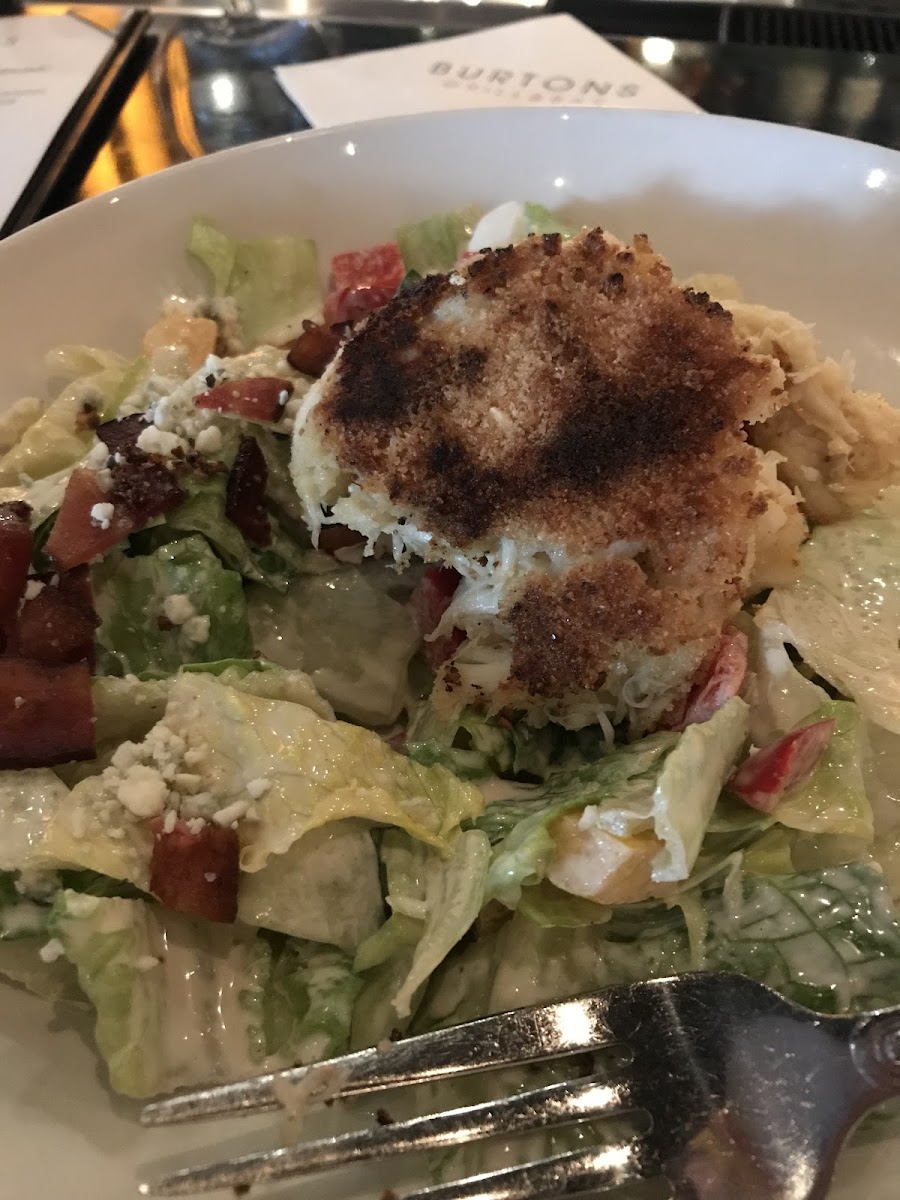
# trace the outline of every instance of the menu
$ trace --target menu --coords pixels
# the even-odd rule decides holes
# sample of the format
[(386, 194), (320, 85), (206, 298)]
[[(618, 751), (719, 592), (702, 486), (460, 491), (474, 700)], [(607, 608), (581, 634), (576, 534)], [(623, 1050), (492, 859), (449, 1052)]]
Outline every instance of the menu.
[(632, 108), (698, 111), (698, 106), (567, 13), (529, 18), (484, 31), (390, 49), (275, 69), (282, 86), (314, 126), (328, 126), (357, 120), (455, 108), (537, 105)]
[(101, 66), (112, 45), (111, 35), (71, 14), (39, 16), (13, 16), (0, 18), (0, 145), (3, 149), (3, 168), (0, 172), (0, 226), (4, 222), (36, 171), (60, 127)]

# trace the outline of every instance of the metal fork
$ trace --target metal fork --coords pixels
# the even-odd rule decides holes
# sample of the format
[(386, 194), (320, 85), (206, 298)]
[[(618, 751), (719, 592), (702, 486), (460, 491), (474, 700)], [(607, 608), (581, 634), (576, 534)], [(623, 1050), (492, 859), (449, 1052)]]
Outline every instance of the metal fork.
[(698, 973), (605, 989), (565, 1002), (525, 1008), (353, 1054), (309, 1068), (294, 1068), (155, 1102), (143, 1109), (142, 1123), (155, 1126), (281, 1108), (286, 1091), (299, 1086), (310, 1100), (318, 1101), (592, 1052), (623, 1043), (632, 1054), (620, 1077), (597, 1074), (458, 1109), (181, 1170), (139, 1185), (144, 1196), (176, 1196), (297, 1176), (402, 1153), (456, 1147), (470, 1141), (638, 1112), (649, 1115), (649, 1128), (633, 1137), (557, 1154), (522, 1165), (417, 1191), (405, 1200), (537, 1200), (602, 1191), (657, 1176), (665, 1177), (678, 1200), (816, 1200), (826, 1194), (838, 1151), (848, 1131), (867, 1109), (900, 1093), (900, 1007), (854, 1016), (820, 1016), (739, 975)]

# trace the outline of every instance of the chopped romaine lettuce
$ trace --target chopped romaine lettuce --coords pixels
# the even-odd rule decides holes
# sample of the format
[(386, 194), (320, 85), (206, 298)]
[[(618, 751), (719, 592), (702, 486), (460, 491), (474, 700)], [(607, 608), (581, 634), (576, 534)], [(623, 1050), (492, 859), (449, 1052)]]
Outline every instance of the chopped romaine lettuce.
[(226, 476), (219, 474), (211, 478), (191, 481), (188, 485), (189, 499), (166, 517), (166, 528), (202, 534), (210, 543), (228, 567), (250, 581), (262, 583), (278, 591), (284, 591), (293, 577), (302, 567), (304, 550), (284, 533), (276, 519), (270, 519), (272, 538), (270, 545), (264, 548), (250, 546), (237, 527), (225, 516)]
[(379, 1012), (378, 1016), (359, 1019), (371, 1029), (377, 1024), (379, 1036), (385, 1036), (393, 1028), (404, 1029), (414, 1013), (425, 986), (434, 971), (470, 929), (483, 905), (485, 880), (490, 857), (489, 841), (481, 831), (471, 829), (456, 836), (449, 854), (444, 856), (400, 830), (386, 830), (381, 839), (381, 856), (384, 863), (388, 904), (392, 911), (384, 925), (358, 948), (353, 967), (364, 976), (368, 1000)]
[(0, 942), (34, 938), (46, 933), (49, 910), (45, 903), (39, 903), (30, 896), (19, 890), (20, 886), (17, 874), (12, 871), (0, 870)]
[(117, 745), (126, 740), (139, 741), (163, 715), (168, 697), (169, 683), (167, 679), (140, 681), (131, 674), (126, 678), (111, 675), (95, 677), (92, 682), (92, 692), (97, 746), (113, 744)]
[(70, 791), (52, 770), (43, 768), (15, 771), (0, 771), (0, 872), (31, 869), (39, 859), (46, 829), (56, 812), (64, 805)]
[[(484, 900), (486, 875), (490, 859), (490, 845), (485, 833), (473, 829), (458, 834), (447, 857), (443, 858), (432, 851), (426, 855), (418, 881), (419, 895), (407, 896), (390, 891), (388, 899), (396, 914), (420, 920), (421, 927), (407, 974), (393, 999), (394, 1010), (401, 1019), (409, 1016), (415, 995), (447, 955), (468, 931), (478, 915)], [(411, 910), (404, 914), (403, 903), (410, 904)]]
[(827, 693), (803, 675), (792, 662), (785, 645), (785, 630), (767, 617), (767, 607), (763, 606), (755, 621), (744, 620), (742, 627), (748, 634), (749, 648), (748, 665), (751, 675), (751, 689), (750, 735), (754, 743), (760, 746), (803, 724), (817, 708), (828, 700)]
[(545, 927), (578, 927), (588, 925), (602, 924), (610, 920), (612, 909), (585, 898), (564, 892), (544, 878), (537, 884), (523, 888), (517, 910), (537, 925)]
[(315, 316), (321, 307), (321, 292), (315, 243), (310, 239), (286, 236), (244, 239), (233, 239), (218, 229), (207, 217), (196, 217), (192, 226), (187, 250), (211, 272), (216, 296), (229, 296), (236, 302), (245, 341), (251, 347), (268, 338), (278, 344), (289, 339), (303, 318)]
[[(96, 636), (102, 650), (101, 669), (110, 674), (140, 674), (144, 672), (173, 672), (184, 662), (251, 657), (253, 650), (241, 577), (224, 567), (203, 537), (188, 536), (164, 544), (150, 554), (130, 558), (118, 551), (107, 556), (93, 572), (96, 609), (102, 621)], [(185, 596), (202, 626), (196, 629), (190, 621), (172, 622), (166, 615), (164, 604), (172, 596)]]
[(533, 797), (489, 806), (479, 823), (496, 845), (488, 880), (487, 895), (515, 908), (524, 888), (543, 881), (553, 861), (558, 870), (552, 880), (560, 886), (563, 875), (553, 828), (560, 816), (581, 811), (580, 825), (588, 824), (624, 844), (651, 833), (655, 838), (650, 879), (657, 884), (687, 880), (697, 861), (709, 821), (720, 792), (746, 736), (747, 706), (735, 697), (706, 723), (689, 727), (682, 735), (657, 734), (615, 751), (595, 763), (575, 770), (555, 772)]
[(344, 716), (369, 726), (388, 725), (396, 719), (407, 697), (408, 664), (419, 643), (419, 635), (408, 609), (371, 583), (364, 572), (353, 568), (295, 579), (284, 597), (263, 589), (256, 590), (249, 599), (249, 613), (256, 646), (271, 661), (308, 672), (319, 692)]
[(794, 646), (808, 665), (844, 695), (855, 700), (866, 717), (894, 733), (900, 733), (900, 646), (896, 635), (900, 617), (900, 488), (891, 489), (871, 510), (834, 524), (818, 527), (799, 552), (798, 577), (794, 586), (774, 589), (757, 618), (758, 623), (776, 622), (781, 640)]
[(523, 719), (512, 720), (484, 714), (467, 707), (454, 719), (443, 719), (436, 714), (429, 698), (417, 705), (407, 736), (407, 754), (425, 765), (440, 763), (461, 777), (476, 780), (496, 775), (502, 777), (544, 779), (552, 770), (562, 767), (572, 767), (595, 760), (605, 748), (602, 733), (597, 729), (573, 732), (551, 722), (539, 727), (531, 726)]
[(452, 270), (466, 247), (479, 217), (479, 210), (471, 206), (445, 214), (436, 215), (421, 221), (408, 224), (398, 229), (396, 236), (407, 271), (416, 271), (421, 275)]
[(86, 403), (90, 403), (102, 421), (113, 417), (122, 399), (120, 390), (126, 364), (116, 356), (110, 356), (108, 364), (102, 366), (92, 358), (86, 360), (90, 373), (66, 385), (60, 394), (24, 432), (18, 441), (0, 459), (0, 486), (21, 486), (22, 478), (39, 481), (69, 470), (85, 456), (94, 441), (93, 431), (89, 427), (77, 428), (77, 420)]
[(144, 901), (94, 897), (65, 890), (56, 898), (50, 928), (77, 969), (80, 985), (96, 1010), (96, 1041), (115, 1089), (132, 1096), (149, 1096), (185, 1085), (223, 1081), (299, 1059), (307, 1061), (340, 1051), (348, 1041), (352, 1001), (358, 988), (346, 955), (289, 941), (280, 945), (240, 926), (219, 926), (179, 916)]
[(523, 888), (540, 883), (545, 876), (556, 849), (550, 828), (562, 814), (591, 806), (620, 808), (624, 802), (648, 801), (652, 797), (663, 761), (679, 740), (675, 734), (657, 734), (620, 749), (591, 765), (555, 773), (531, 795), (490, 805), (476, 823), (488, 836), (495, 848), (488, 878), (486, 895), (514, 908), (519, 904)]
[(848, 702), (830, 701), (816, 710), (804, 723), (832, 718), (836, 721), (835, 730), (812, 774), (802, 783), (787, 793), (772, 814), (781, 825), (811, 833), (842, 834), (871, 843), (874, 834), (872, 809), (866, 794), (862, 765), (865, 749), (863, 744), (860, 714), (857, 706)]
[(526, 234), (542, 235), (543, 234), (560, 233), (567, 238), (572, 236), (574, 230), (567, 222), (563, 221), (559, 214), (539, 204), (528, 202), (524, 203), (524, 213), (526, 224)]
[(87, 999), (78, 984), (77, 974), (72, 964), (63, 955), (51, 962), (45, 962), (41, 957), (41, 949), (47, 944), (47, 934), (37, 937), (25, 937), (14, 940), (0, 940), (0, 976), (20, 985), (33, 994), (51, 1002), (77, 1006), (81, 1008), (89, 1007)]
[(520, 913), (451, 954), (436, 974), (415, 1022), (415, 1031), (451, 1024), (481, 1014), (548, 1000), (615, 983), (652, 978), (700, 967), (744, 972), (795, 1000), (823, 1012), (863, 1010), (897, 1002), (900, 996), (900, 933), (881, 874), (871, 865), (861, 863), (786, 876), (737, 875), (729, 884), (705, 896), (700, 940), (692, 946), (683, 912), (670, 909), (668, 922), (657, 930), (642, 916), (629, 940), (605, 924), (568, 928), (538, 926)]
[(485, 250), (502, 248), (521, 241), (530, 235), (560, 233), (565, 237), (571, 236), (572, 232), (559, 216), (542, 205), (530, 202), (508, 201), (489, 211), (480, 219), (469, 240), (468, 250), (476, 254)]
[(272, 856), (261, 870), (242, 876), (239, 897), (239, 919), (250, 925), (281, 931), (306, 940), (334, 945), (351, 953), (378, 928), (384, 914), (378, 858), (370, 830), (363, 821), (342, 819), (308, 832), (282, 854)]
[[(216, 673), (220, 682), (250, 695), (301, 705), (311, 710), (326, 721), (334, 720), (334, 713), (330, 705), (319, 694), (309, 676), (302, 671), (284, 669), (269, 663), (261, 664), (258, 660), (253, 663), (254, 670), (246, 671), (243, 665), (231, 664), (224, 670)], [(201, 669), (196, 664), (183, 669), (189, 672)]]
[[(394, 752), (373, 732), (341, 722), (324, 720), (302, 705), (246, 694), (204, 674), (182, 674), (174, 681), (164, 722), (194, 747), (203, 747), (209, 780), (222, 806), (246, 796), (247, 783), (262, 778), (270, 785), (257, 802), (258, 819), (244, 825), (242, 869), (259, 871), (273, 854), (282, 854), (310, 829), (344, 818), (359, 817), (404, 828), (414, 836), (443, 849), (462, 820), (480, 814), (483, 799), (476, 789), (459, 781), (441, 767), (425, 768)], [(246, 677), (254, 682), (265, 677), (265, 672)]]

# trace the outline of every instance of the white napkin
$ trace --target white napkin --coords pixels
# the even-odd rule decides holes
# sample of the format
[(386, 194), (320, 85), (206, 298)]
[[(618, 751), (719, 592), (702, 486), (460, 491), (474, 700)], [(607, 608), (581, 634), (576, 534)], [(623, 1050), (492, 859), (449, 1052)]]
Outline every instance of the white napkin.
[(0, 170), (0, 225), (9, 213), (37, 167), (59, 127), (110, 50), (110, 35), (73, 16), (30, 15), (0, 18), (0, 142), (4, 162)]
[(696, 105), (568, 14), (535, 17), (483, 31), (409, 46), (277, 68), (280, 84), (314, 126), (328, 126), (363, 119), (455, 108), (540, 105), (632, 108), (699, 111)]

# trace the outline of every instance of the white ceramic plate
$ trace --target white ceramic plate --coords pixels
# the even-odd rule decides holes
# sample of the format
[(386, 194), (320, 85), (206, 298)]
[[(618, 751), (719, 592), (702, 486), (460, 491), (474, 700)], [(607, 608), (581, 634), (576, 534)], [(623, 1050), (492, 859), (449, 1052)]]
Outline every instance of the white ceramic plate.
[[(704, 116), (593, 110), (508, 110), (430, 115), (290, 137), (219, 154), (154, 176), (65, 212), (1, 244), (0, 408), (25, 393), (43, 392), (43, 352), (61, 342), (90, 342), (130, 353), (166, 295), (201, 288), (182, 251), (189, 218), (202, 211), (233, 230), (253, 234), (297, 231), (316, 237), (323, 255), (388, 238), (396, 224), (473, 201), (486, 207), (510, 198), (529, 199), (606, 226), (624, 237), (644, 231), (682, 274), (701, 270), (734, 274), (748, 296), (814, 321), (827, 351), (854, 355), (860, 384), (900, 401), (900, 282), (896, 250), (900, 242), (900, 154), (877, 147), (781, 127)], [(0, 1194), (12, 1200), (129, 1200), (140, 1164), (229, 1134), (219, 1126), (177, 1134), (141, 1131), (134, 1122), (135, 1106), (116, 1101), (107, 1091), (86, 1028), (66, 1025), (42, 1003), (0, 983)], [(835, 1197), (859, 1200), (896, 1200), (900, 1143), (847, 1152)], [(379, 1181), (371, 1173), (336, 1181), (333, 1189), (294, 1187), (291, 1195), (377, 1195)]]

